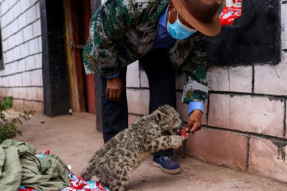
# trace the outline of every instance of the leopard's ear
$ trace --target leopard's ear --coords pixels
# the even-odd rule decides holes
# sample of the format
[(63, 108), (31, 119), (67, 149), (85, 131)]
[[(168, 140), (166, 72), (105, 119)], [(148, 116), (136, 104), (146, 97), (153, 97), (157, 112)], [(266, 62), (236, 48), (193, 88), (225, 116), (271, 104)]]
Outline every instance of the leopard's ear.
[(165, 115), (165, 114), (158, 110), (156, 110), (155, 113), (156, 118), (159, 122)]

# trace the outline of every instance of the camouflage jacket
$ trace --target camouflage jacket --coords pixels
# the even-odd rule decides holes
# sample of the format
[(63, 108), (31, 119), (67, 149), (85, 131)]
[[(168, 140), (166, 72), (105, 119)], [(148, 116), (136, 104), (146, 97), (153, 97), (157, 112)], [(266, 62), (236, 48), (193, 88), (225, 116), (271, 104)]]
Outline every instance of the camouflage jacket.
[[(90, 35), (83, 54), (85, 68), (87, 73), (100, 73), (101, 76), (111, 76), (117, 74), (120, 68), (128, 65), (139, 59), (151, 49), (155, 38), (160, 17), (166, 8), (170, 0), (107, 0), (96, 12), (93, 16), (90, 23)], [(205, 101), (207, 98), (208, 90), (206, 80), (206, 56), (204, 42), (204, 36), (197, 32), (187, 39), (175, 43), (174, 47), (170, 49), (169, 60), (172, 63), (177, 74), (186, 73), (186, 83), (183, 92), (182, 102), (188, 103), (192, 101)]]

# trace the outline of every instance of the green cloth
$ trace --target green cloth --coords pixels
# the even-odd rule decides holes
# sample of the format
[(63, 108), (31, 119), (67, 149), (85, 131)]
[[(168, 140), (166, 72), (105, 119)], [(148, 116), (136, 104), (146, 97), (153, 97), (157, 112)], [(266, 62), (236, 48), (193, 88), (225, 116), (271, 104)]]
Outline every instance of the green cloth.
[(53, 155), (46, 156), (42, 158), (38, 159), (35, 155), (35, 148), (27, 143), (25, 143), (13, 140), (5, 140), (0, 147), (0, 191), (14, 191), (18, 189), (20, 185), (27, 187), (34, 188), (40, 191), (60, 190), (71, 185), (68, 177), (68, 173), (66, 164), (57, 156)]

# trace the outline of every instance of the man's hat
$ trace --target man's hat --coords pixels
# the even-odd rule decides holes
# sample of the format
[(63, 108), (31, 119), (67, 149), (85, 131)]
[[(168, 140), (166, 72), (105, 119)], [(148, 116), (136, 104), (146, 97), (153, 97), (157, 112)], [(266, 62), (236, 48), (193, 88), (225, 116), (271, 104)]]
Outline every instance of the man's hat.
[(218, 34), (221, 30), (221, 25), (219, 17), (217, 13), (222, 3), (222, 0), (172, 0), (172, 2), (175, 8), (180, 15), (186, 21), (197, 30), (202, 33), (208, 36), (214, 36)]

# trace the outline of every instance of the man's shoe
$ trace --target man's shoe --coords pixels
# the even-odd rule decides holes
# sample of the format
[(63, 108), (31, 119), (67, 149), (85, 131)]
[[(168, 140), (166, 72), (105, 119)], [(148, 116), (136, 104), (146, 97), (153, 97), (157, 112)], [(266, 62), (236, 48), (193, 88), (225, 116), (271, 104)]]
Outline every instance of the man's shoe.
[(181, 172), (180, 165), (178, 163), (174, 161), (170, 158), (166, 156), (155, 157), (154, 155), (153, 160), (153, 165), (162, 169), (162, 171), (168, 174), (175, 175), (173, 174), (177, 174)]

